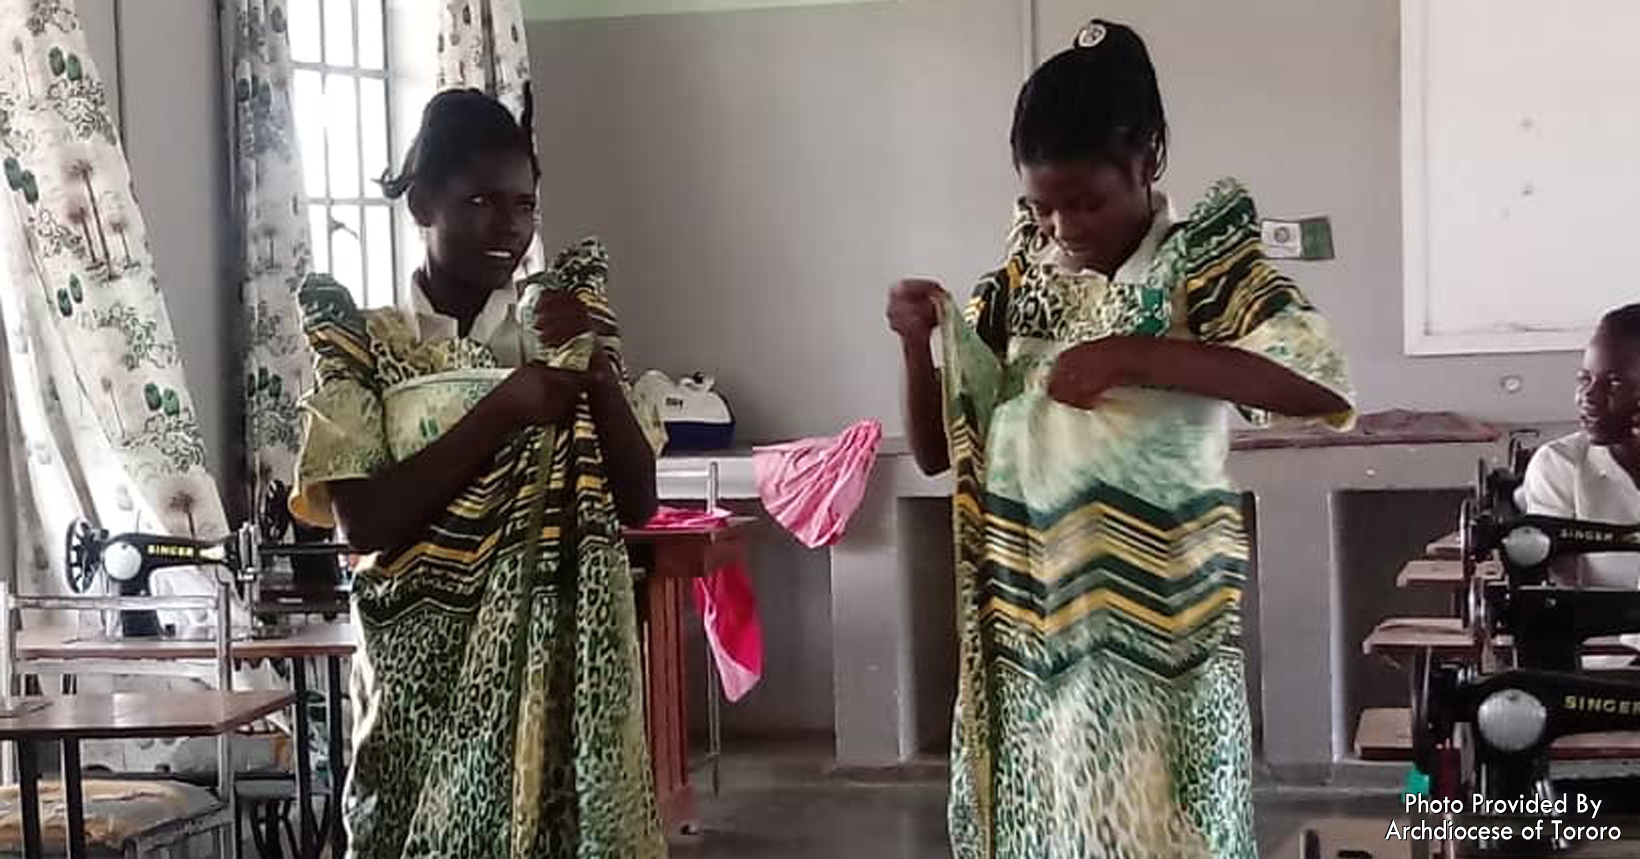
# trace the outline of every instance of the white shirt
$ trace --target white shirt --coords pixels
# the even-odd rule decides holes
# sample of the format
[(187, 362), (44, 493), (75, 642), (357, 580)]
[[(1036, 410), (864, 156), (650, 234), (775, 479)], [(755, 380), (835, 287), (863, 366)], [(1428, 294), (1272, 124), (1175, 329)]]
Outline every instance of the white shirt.
[[(1606, 448), (1591, 444), (1587, 436), (1580, 432), (1543, 445), (1534, 453), (1525, 476), (1522, 501), (1527, 513), (1627, 525), (1640, 523), (1640, 488)], [(1634, 589), (1640, 586), (1640, 553), (1603, 553), (1586, 555), (1579, 559), (1579, 580), (1584, 586)]]
[[(522, 365), (522, 331), (517, 318), (518, 294), (510, 284), (492, 292), (474, 321), (466, 338), (485, 345), (493, 352), (500, 366), (510, 368)], [(458, 320), (436, 310), (425, 294), (418, 278), (408, 293), (408, 303), (400, 307), (418, 342), (433, 342), (457, 337), (459, 332)]]

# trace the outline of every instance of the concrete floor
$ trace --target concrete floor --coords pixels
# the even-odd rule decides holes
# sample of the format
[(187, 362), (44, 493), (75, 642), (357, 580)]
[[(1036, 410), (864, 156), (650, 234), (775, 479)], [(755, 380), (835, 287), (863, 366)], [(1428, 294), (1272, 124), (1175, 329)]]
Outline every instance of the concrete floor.
[[(893, 779), (855, 778), (829, 772), (826, 745), (809, 743), (748, 748), (732, 742), (723, 766), (722, 792), (713, 798), (704, 771), (696, 779), (702, 828), (696, 837), (675, 839), (671, 855), (677, 859), (940, 859), (950, 856), (945, 827), (946, 790), (943, 769), (936, 760)], [(1387, 821), (1396, 801), (1394, 796), (1259, 789), (1255, 803), (1261, 856), (1273, 859), (1299, 859), (1277, 851), (1296, 836), (1306, 821), (1323, 818), (1367, 818)]]

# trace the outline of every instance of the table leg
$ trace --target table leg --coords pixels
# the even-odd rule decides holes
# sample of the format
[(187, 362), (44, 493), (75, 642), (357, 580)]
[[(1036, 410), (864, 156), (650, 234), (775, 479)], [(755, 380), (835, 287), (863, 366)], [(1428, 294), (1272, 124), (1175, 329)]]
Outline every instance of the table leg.
[(87, 847), (84, 818), (82, 772), (79, 741), (72, 738), (64, 738), (61, 742), (61, 756), (66, 815), (67, 859), (86, 859), (89, 855)]
[(25, 859), (43, 859), (44, 855), (42, 837), (38, 786), (40, 773), (37, 751), (32, 740), (19, 740), (16, 744), (17, 751), (20, 800), (22, 807), (24, 854)]
[(294, 692), (296, 696), (294, 727), (296, 751), (296, 787), (301, 839), (296, 849), (300, 857), (318, 857), (322, 847), (316, 832), (315, 812), (313, 806), (313, 783), (311, 757), (309, 745), (310, 729), (306, 659), (298, 657), (290, 660), (292, 672)]
[(332, 655), (327, 659), (327, 726), (329, 737), (329, 764), (331, 780), (331, 790), (329, 824), (332, 843), (332, 856), (340, 857), (346, 855), (347, 836), (343, 822), (342, 805), (346, 774), (345, 753), (342, 722), (343, 718), (342, 657)]
[(227, 823), (220, 833), (219, 856), (241, 859), (243, 842), (240, 826), (240, 818), (236, 779), (236, 766), (233, 750), (233, 743), (236, 732), (230, 729), (217, 737), (219, 770), (218, 777), (218, 791), (226, 807)]
[[(684, 580), (653, 575), (645, 582), (649, 662), (646, 666), (650, 723), (648, 727), (653, 770), (659, 810), (670, 832), (691, 835), (695, 827), (694, 799), (689, 777), (687, 682), (682, 624)], [(656, 552), (658, 562), (664, 550)]]

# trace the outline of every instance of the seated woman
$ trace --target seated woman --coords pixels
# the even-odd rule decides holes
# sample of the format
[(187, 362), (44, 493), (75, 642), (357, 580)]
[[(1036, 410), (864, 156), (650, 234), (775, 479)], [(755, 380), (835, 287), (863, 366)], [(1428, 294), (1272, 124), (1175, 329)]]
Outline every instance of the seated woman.
[[(1640, 439), (1636, 435), (1640, 412), (1640, 303), (1613, 310), (1603, 318), (1584, 352), (1583, 366), (1577, 377), (1577, 402), (1582, 430), (1544, 445), (1534, 453), (1525, 476), (1522, 498), (1527, 513), (1622, 524), (1640, 524)], [(1555, 570), (1556, 578), (1565, 584), (1626, 589), (1640, 588), (1640, 553), (1608, 553), (1570, 559)]]
[(344, 801), (353, 850), (362, 859), (397, 857), (650, 857), (664, 855), (646, 751), (632, 587), (620, 526), (645, 522), (655, 510), (654, 445), (626, 399), (615, 317), (605, 297), (606, 257), (594, 240), (568, 249), (520, 296), (512, 278), (534, 235), (538, 172), (529, 125), (477, 90), (442, 92), (430, 102), (400, 175), (383, 183), (389, 198), (406, 198), (428, 247), (405, 307), (359, 311), (343, 287), (324, 277), (311, 278), (300, 294), (305, 327), (316, 356), (317, 386), (304, 400), (304, 442), (291, 509), (300, 520), (339, 527), (358, 549), (378, 553), (354, 579), (354, 613), (362, 645), (353, 667), (354, 762)]

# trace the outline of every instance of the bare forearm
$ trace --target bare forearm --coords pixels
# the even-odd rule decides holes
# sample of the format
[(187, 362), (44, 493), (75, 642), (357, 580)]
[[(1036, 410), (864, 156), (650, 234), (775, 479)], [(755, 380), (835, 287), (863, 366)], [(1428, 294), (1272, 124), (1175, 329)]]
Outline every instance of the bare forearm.
[(1341, 396), (1261, 356), (1239, 349), (1184, 340), (1156, 339), (1147, 348), (1148, 353), (1138, 373), (1137, 383), (1179, 390), (1291, 417), (1318, 417), (1346, 411), (1350, 406)]
[(653, 450), (617, 381), (608, 376), (592, 388), (591, 405), (594, 422), (604, 456), (604, 465), (619, 517), (625, 526), (634, 527), (647, 523), (653, 516), (657, 507), (656, 466)]
[(905, 371), (905, 406), (908, 439), (916, 462), (924, 473), (931, 476), (943, 473), (950, 467), (943, 411), (943, 398), (938, 370), (934, 366), (928, 339), (902, 339)]
[(396, 549), (412, 544), (437, 515), (479, 475), (517, 423), (509, 419), (494, 393), (480, 401), (469, 414), (434, 442), (404, 461), (395, 463), (372, 477), (334, 483), (330, 488), (335, 516), (355, 548), (365, 551)]

